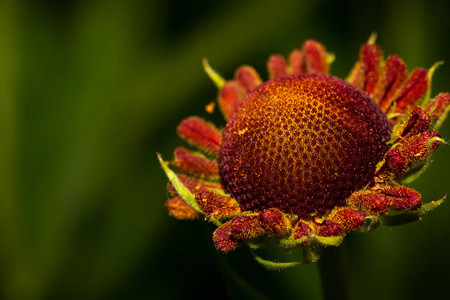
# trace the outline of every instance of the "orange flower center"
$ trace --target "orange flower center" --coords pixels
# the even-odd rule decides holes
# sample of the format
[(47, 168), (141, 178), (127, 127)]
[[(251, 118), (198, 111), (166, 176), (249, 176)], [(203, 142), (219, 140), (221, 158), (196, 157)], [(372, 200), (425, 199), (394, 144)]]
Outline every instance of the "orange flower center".
[(357, 88), (338, 78), (324, 75), (294, 75), (267, 82), (248, 94), (226, 125), (223, 133), (219, 159), (222, 182), (226, 191), (236, 198), (244, 209), (254, 211), (275, 207), (287, 213), (292, 213), (305, 217), (315, 214), (320, 216), (333, 207), (345, 204), (345, 199), (353, 192), (372, 182), (376, 163), (380, 161), (387, 150), (386, 144), (391, 134), (390, 125), (385, 115), (374, 101)]

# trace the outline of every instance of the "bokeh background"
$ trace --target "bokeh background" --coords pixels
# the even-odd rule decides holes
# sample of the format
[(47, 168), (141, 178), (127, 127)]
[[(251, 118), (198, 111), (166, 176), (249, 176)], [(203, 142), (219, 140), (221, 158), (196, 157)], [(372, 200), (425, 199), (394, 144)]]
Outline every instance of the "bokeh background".
[[(244, 62), (253, 65), (264, 75), (266, 58), (273, 53), (287, 54), (309, 37), (319, 40), (338, 57), (331, 68), (334, 74), (345, 78), (357, 57), (359, 48), (374, 30), (386, 54), (400, 54), (411, 69), (417, 66), (429, 67), (438, 60), (450, 61), (450, 2), (425, 0), (413, 1), (316, 1), (231, 1), (133, 0), (27, 1), (1, 0), (0, 5), (0, 294), (3, 299), (273, 299), (321, 299), (318, 265), (303, 266), (280, 272), (268, 272), (255, 263), (245, 247), (225, 256), (215, 252), (211, 239), (212, 227), (202, 222), (177, 221), (168, 216), (163, 204), (167, 198), (165, 177), (156, 160), (156, 151), (171, 160), (173, 148), (182, 143), (174, 133), (179, 120), (190, 115), (199, 115), (218, 121), (218, 115), (207, 116), (203, 107), (216, 97), (216, 89), (202, 70), (201, 59), (207, 57), (214, 68), (227, 78), (231, 77), (235, 68)], [(380, 228), (369, 234), (352, 234), (345, 242), (352, 299), (450, 299), (450, 205), (449, 201), (421, 221), (396, 228)], [(426, 174), (411, 185), (422, 193), (424, 201), (437, 200), (450, 191), (450, 146), (442, 145), (434, 156), (434, 163)], [(448, 63), (438, 69), (433, 80), (433, 95), (449, 90), (450, 67)], [(443, 137), (450, 139), (450, 121), (440, 130)], [(270, 249), (266, 257), (292, 258)]]

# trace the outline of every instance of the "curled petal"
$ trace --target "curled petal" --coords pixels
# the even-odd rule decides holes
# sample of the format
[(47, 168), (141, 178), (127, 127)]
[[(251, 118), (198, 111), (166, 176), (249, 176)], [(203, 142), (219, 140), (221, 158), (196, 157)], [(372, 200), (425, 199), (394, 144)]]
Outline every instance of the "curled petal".
[(327, 237), (335, 236), (339, 236), (343, 234), (344, 234), (344, 227), (339, 224), (335, 222), (328, 220), (324, 220), (321, 222), (313, 222), (312, 225), (312, 231), (315, 235)]
[(378, 46), (374, 44), (366, 44), (361, 48), (360, 53), (360, 57), (362, 72), (363, 77), (364, 75), (364, 83), (363, 90), (369, 95), (373, 92), (379, 80), (380, 75), (380, 71), (383, 59), (383, 55), (382, 52)]
[(301, 221), (299, 221), (294, 227), (291, 232), (291, 239), (293, 240), (297, 240), (304, 237), (307, 237), (311, 231), (311, 228), (305, 223)]
[(258, 237), (264, 234), (265, 230), (263, 226), (257, 213), (248, 214), (242, 215), (236, 217), (231, 220), (231, 230), (233, 237), (238, 239), (245, 240)]
[(422, 96), (426, 93), (428, 86), (428, 75), (427, 70), (421, 68), (416, 68), (410, 75), (406, 81), (401, 91), (397, 97), (394, 101), (396, 104), (396, 108), (395, 112), (403, 113), (405, 112), (418, 103)]
[(291, 224), (289, 220), (279, 209), (275, 208), (271, 208), (263, 211), (260, 214), (260, 220), (265, 229), (266, 233), (276, 235), (283, 235), (287, 233), (291, 228)]
[(214, 154), (218, 155), (220, 147), (221, 139), (221, 134), (219, 130), (214, 127), (215, 126), (198, 117), (190, 117), (185, 119), (178, 125), (177, 130), (179, 136), (185, 140), (190, 144), (208, 152)]
[(289, 61), (290, 67), (289, 65), (290, 72), (288, 73), (294, 74), (305, 73), (304, 58), (303, 52), (299, 49), (295, 49), (290, 53), (289, 57)]
[(442, 93), (437, 96), (437, 97), (430, 101), (430, 103), (425, 107), (425, 111), (432, 119), (433, 120), (438, 119), (442, 116), (443, 116), (450, 106), (450, 93)]
[(436, 131), (430, 130), (404, 140), (398, 147), (391, 150), (386, 153), (385, 158), (386, 163), (384, 167), (397, 178), (403, 175), (412, 164), (425, 160), (430, 155), (433, 153), (442, 141), (439, 137), (439, 135)]
[(379, 193), (372, 190), (363, 191), (355, 192), (349, 197), (348, 202), (349, 205), (363, 211), (369, 215), (376, 215), (385, 214), (389, 210), (388, 203), (388, 199), (383, 195)]
[(312, 40), (306, 40), (303, 45), (304, 61), (306, 73), (319, 74), (328, 74), (328, 67), (326, 50), (324, 46), (316, 41)]
[(229, 217), (234, 216), (240, 213), (240, 208), (238, 203), (235, 199), (225, 196), (219, 194), (209, 190), (203, 188), (196, 192), (195, 195), (196, 200), (199, 206), (203, 211), (206, 215), (216, 217)]
[(411, 113), (403, 128), (401, 133), (400, 136), (404, 138), (419, 134), (427, 130), (428, 130), (429, 127), (431, 123), (431, 119), (429, 115), (423, 110), (418, 106), (416, 106), (411, 112)]
[(259, 75), (256, 70), (252, 67), (248, 66), (241, 66), (236, 70), (235, 77), (239, 85), (247, 92), (249, 92), (256, 88), (256, 87), (262, 83), (262, 81)]
[(218, 100), (220, 108), (226, 120), (232, 115), (237, 108), (241, 100), (245, 94), (244, 90), (234, 81), (229, 81), (225, 83), (225, 84), (221, 90), (220, 89)]
[(382, 111), (386, 112), (389, 108), (393, 101), (396, 94), (398, 94), (399, 87), (401, 87), (407, 75), (407, 68), (405, 64), (402, 59), (395, 55), (392, 55), (387, 58), (379, 83), (376, 87), (372, 95), (372, 97), (376, 102), (380, 104)]
[(242, 242), (241, 240), (237, 239), (232, 235), (231, 222), (232, 221), (229, 221), (216, 229), (213, 234), (213, 239), (216, 249), (223, 253), (227, 253), (237, 248)]
[(389, 200), (388, 205), (390, 209), (397, 210), (415, 210), (419, 209), (422, 205), (421, 199), (421, 195), (416, 191), (412, 189), (402, 186), (395, 186), (391, 187), (385, 187), (377, 190), (385, 196)]
[(219, 170), (218, 163), (205, 157), (204, 156), (191, 151), (181, 147), (177, 147), (174, 152), (175, 165), (181, 170), (188, 173), (205, 177), (215, 176), (219, 175)]
[(269, 74), (269, 78), (272, 79), (278, 78), (283, 76), (286, 75), (286, 62), (283, 56), (279, 55), (271, 55), (267, 63), (267, 69)]
[(355, 231), (361, 228), (364, 223), (365, 219), (365, 214), (354, 209), (349, 207), (339, 207), (341, 208), (336, 208), (331, 211), (329, 218), (329, 220), (339, 224), (343, 227), (345, 231)]
[(169, 213), (169, 214), (178, 219), (195, 219), (197, 218), (201, 215), (190, 206), (180, 197), (175, 197), (173, 198), (168, 199), (165, 205)]

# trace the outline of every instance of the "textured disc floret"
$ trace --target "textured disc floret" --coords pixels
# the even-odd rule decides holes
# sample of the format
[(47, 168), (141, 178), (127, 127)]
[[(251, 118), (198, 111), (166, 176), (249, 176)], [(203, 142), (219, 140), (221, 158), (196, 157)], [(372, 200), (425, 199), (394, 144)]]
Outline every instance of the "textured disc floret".
[(277, 208), (286, 213), (292, 213), (304, 217), (314, 214), (319, 216), (336, 206), (344, 205), (346, 199), (355, 191), (372, 182), (376, 165), (383, 157), (387, 149), (386, 143), (390, 138), (391, 132), (389, 123), (385, 115), (374, 101), (360, 90), (344, 81), (328, 75), (301, 74), (289, 76), (266, 82), (247, 95), (237, 110), (228, 121), (223, 133), (219, 159), (221, 180), (225, 190), (235, 198), (245, 210), (258, 211), (270, 208)]

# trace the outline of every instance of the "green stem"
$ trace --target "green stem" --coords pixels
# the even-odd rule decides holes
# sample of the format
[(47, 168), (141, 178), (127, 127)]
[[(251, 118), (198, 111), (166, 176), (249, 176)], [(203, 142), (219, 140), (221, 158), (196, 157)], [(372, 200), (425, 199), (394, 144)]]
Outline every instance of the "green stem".
[(319, 262), (320, 273), (322, 282), (323, 298), (324, 300), (337, 299), (344, 300), (349, 298), (348, 276), (346, 259), (344, 245), (337, 247), (328, 247), (324, 248), (321, 256)]

